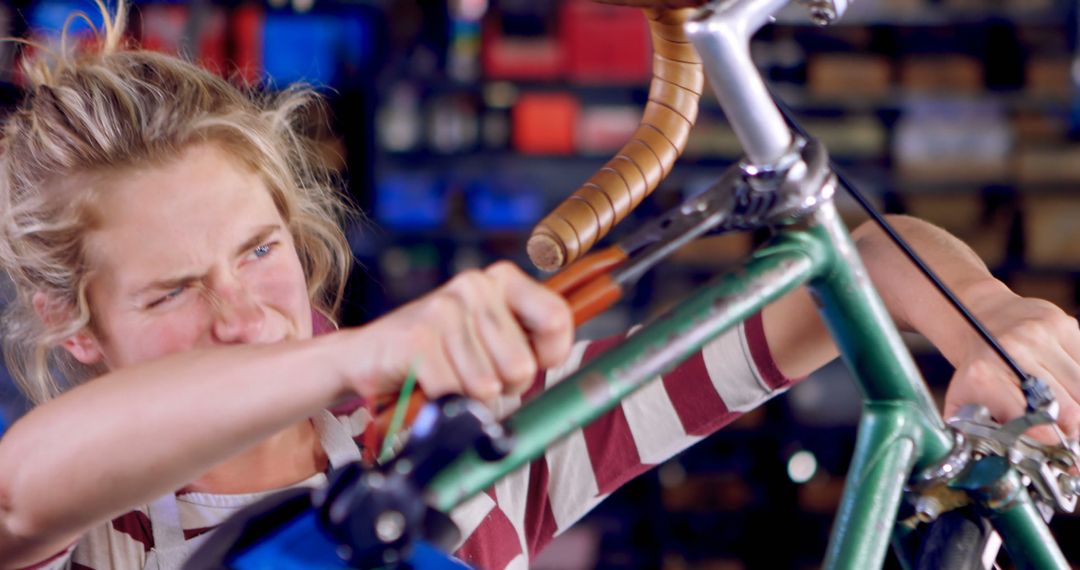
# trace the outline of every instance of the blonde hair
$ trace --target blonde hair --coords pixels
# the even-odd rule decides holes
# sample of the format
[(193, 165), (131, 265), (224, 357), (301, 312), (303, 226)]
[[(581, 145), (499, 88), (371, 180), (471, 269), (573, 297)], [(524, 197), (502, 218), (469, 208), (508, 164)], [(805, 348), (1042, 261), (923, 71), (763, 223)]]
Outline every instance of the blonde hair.
[[(82, 236), (93, 221), (90, 208), (95, 192), (75, 185), (87, 177), (167, 163), (189, 145), (205, 142), (218, 144), (236, 159), (261, 174), (293, 236), (305, 273), (313, 307), (332, 320), (339, 307), (352, 256), (340, 226), (351, 210), (344, 201), (339, 179), (324, 165), (313, 142), (303, 132), (305, 115), (324, 102), (311, 88), (292, 87), (276, 94), (246, 93), (220, 77), (176, 57), (121, 46), (127, 11), (122, 1), (111, 16), (101, 0), (97, 2), (105, 18), (105, 36), (93, 47), (72, 53), (40, 54), (24, 63), (23, 70), (27, 83), (25, 98), (5, 121), (0, 149), (0, 266), (11, 276), (16, 292), (4, 315), (3, 348), (9, 371), (29, 398), (39, 404), (71, 386), (103, 372), (79, 364), (58, 344), (93, 323), (86, 292), (89, 275)], [(45, 312), (66, 317), (44, 324), (33, 309), (33, 295), (43, 291), (54, 309)]]

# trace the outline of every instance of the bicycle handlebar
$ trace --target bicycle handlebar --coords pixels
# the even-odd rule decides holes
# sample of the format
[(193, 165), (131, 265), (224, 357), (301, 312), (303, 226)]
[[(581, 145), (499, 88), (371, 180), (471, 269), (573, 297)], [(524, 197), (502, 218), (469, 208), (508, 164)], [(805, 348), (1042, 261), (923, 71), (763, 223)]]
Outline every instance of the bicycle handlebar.
[(536, 225), (527, 243), (528, 256), (536, 266), (545, 271), (554, 271), (567, 265), (585, 253), (658, 186), (685, 148), (691, 130), (697, 117), (699, 99), (704, 87), (704, 75), (701, 61), (682, 26), (695, 12), (693, 8), (673, 9), (644, 9), (650, 27), (653, 47), (653, 77), (643, 118), (631, 140), (610, 160), (575, 192)]

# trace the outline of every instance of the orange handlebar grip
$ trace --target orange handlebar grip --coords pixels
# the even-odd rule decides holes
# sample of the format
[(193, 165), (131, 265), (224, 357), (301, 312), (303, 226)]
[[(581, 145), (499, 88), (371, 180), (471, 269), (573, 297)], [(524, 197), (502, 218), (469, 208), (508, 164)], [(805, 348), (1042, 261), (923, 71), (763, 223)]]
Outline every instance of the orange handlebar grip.
[(578, 288), (583, 286), (589, 281), (607, 272), (624, 263), (627, 259), (626, 253), (616, 245), (596, 252), (577, 261), (550, 278), (544, 283), (546, 287), (559, 294), (568, 297)]
[(592, 280), (585, 286), (577, 290), (568, 298), (574, 317), (575, 324), (584, 323), (609, 308), (622, 297), (622, 287), (616, 283), (606, 274)]

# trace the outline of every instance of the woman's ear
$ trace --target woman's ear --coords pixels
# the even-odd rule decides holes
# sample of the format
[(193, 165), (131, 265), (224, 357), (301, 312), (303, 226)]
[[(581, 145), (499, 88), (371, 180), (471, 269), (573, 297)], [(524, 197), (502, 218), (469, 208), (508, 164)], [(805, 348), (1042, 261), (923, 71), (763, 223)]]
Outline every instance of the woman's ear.
[[(82, 364), (91, 365), (100, 363), (104, 357), (99, 343), (92, 333), (86, 327), (64, 340), (60, 345)], [(49, 327), (65, 320), (71, 308), (57, 302), (41, 291), (36, 291), (32, 298), (32, 304), (35, 311), (44, 324)]]

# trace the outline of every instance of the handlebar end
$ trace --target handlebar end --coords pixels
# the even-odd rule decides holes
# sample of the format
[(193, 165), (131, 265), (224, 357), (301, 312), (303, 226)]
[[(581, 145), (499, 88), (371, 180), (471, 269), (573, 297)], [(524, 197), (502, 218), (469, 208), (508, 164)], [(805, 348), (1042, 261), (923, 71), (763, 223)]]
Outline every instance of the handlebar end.
[(553, 272), (563, 267), (567, 261), (567, 253), (563, 244), (554, 236), (547, 233), (538, 232), (529, 237), (526, 248), (528, 255), (536, 267), (547, 272)]

